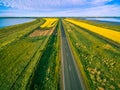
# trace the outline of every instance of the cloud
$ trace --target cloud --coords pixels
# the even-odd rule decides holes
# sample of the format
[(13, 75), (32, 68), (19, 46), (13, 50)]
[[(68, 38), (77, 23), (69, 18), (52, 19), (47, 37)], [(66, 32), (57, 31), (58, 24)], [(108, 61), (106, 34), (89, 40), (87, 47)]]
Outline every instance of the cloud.
[(51, 8), (68, 7), (72, 5), (74, 6), (75, 5), (81, 5), (85, 4), (86, 0), (1, 0), (0, 3), (3, 3), (4, 6), (15, 8), (22, 9), (36, 9)]
[(98, 5), (98, 6), (102, 4), (104, 4), (108, 2), (110, 2), (113, 0), (0, 0), (0, 4), (1, 3), (5, 6), (13, 8), (24, 9), (36, 10), (37, 8), (37, 10), (44, 9), (49, 9), (47, 8), (51, 9), (50, 8), (52, 9), (59, 8), (57, 9), (62, 8), (77, 7), (84, 6), (84, 7), (89, 6)]
[(113, 1), (114, 0), (94, 0), (90, 3), (97, 5), (96, 4), (98, 5), (99, 3), (99, 5), (108, 3), (109, 2)]
[(11, 8), (5, 11), (4, 10), (0, 10), (0, 16), (4, 15), (7, 16), (9, 15), (14, 16), (56, 16), (54, 15), (59, 16), (111, 16), (120, 15), (118, 12), (120, 12), (120, 6), (118, 5), (112, 4), (108, 4), (106, 3), (112, 2), (115, 0), (0, 0), (0, 6), (5, 6)]
[[(120, 10), (120, 6), (116, 5), (104, 5), (102, 6), (94, 7), (82, 9), (80, 8), (69, 10), (63, 12), (65, 13), (68, 15), (73, 16), (117, 16), (115, 15), (120, 16), (120, 12), (119, 14)], [(66, 13), (68, 13), (70, 14), (68, 14)]]
[(80, 8), (73, 9), (63, 10), (49, 12), (45, 12), (39, 11), (40, 12), (36, 11), (32, 11), (32, 12), (28, 10), (27, 11), (19, 10), (20, 11), (12, 10), (13, 11), (10, 10), (6, 12), (5, 12), (2, 14), (1, 15), (7, 16), (7, 15), (11, 16), (15, 15), (13, 16), (39, 16), (37, 17), (42, 16), (120, 16), (120, 12), (119, 14), (120, 10), (120, 6), (114, 5), (105, 5), (97, 7), (85, 8), (86, 9)]

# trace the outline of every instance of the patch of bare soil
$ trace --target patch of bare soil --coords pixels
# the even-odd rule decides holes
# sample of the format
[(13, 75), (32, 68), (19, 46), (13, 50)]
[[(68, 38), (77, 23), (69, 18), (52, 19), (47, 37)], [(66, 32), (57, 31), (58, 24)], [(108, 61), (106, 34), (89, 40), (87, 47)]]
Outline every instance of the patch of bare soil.
[(32, 33), (28, 36), (31, 37), (44, 36), (51, 35), (53, 33), (54, 29), (53, 27), (52, 29), (46, 30), (36, 30)]

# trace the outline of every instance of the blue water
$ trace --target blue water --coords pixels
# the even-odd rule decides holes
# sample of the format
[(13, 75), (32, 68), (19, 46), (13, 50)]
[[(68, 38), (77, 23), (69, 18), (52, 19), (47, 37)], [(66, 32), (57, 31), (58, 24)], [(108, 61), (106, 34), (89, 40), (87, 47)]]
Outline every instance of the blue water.
[(7, 26), (16, 25), (14, 24), (19, 24), (32, 21), (36, 19), (30, 18), (0, 18), (0, 28), (2, 28)]
[(119, 22), (120, 24), (120, 18), (84, 18), (87, 20), (98, 20), (102, 21), (115, 22)]

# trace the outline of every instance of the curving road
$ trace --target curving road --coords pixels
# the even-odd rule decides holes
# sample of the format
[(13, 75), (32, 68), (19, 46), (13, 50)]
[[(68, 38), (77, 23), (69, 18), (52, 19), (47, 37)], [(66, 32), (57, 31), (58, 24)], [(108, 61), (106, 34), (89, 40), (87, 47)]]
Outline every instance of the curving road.
[(82, 85), (81, 81), (82, 83), (81, 78), (78, 71), (74, 58), (72, 53), (68, 42), (66, 36), (62, 23), (62, 21), (59, 22), (61, 22), (60, 26), (61, 24), (61, 48), (62, 62), (62, 66), (63, 80), (63, 90), (84, 90), (83, 87), (83, 83)]

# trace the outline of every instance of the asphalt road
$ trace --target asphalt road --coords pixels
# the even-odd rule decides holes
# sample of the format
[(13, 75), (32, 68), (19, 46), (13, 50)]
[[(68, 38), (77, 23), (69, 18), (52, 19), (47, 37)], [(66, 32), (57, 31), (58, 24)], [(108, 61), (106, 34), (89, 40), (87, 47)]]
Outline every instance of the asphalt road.
[(62, 51), (61, 49), (62, 59), (62, 65), (63, 79), (63, 89), (66, 90), (84, 90), (82, 86), (83, 84), (81, 82), (80, 76), (78, 72), (74, 58), (72, 53), (68, 42), (66, 36), (62, 23), (61, 21), (61, 45)]

